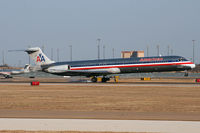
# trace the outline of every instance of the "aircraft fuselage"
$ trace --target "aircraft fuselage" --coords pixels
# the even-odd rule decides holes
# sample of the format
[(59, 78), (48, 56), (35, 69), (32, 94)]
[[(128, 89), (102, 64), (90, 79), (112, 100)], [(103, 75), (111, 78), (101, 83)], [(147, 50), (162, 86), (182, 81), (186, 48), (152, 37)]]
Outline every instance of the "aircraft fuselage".
[(189, 70), (195, 67), (194, 63), (180, 56), (157, 56), (153, 57), (142, 57), (138, 58), (134, 57), (130, 58), (105, 59), (97, 60), (74, 61), (70, 62), (58, 62), (46, 65), (42, 65), (41, 67), (43, 71), (54, 74), (64, 76), (102, 76), (100, 75), (105, 76), (111, 74), (133, 73), (150, 72), (157, 72), (176, 71), (180, 71)]

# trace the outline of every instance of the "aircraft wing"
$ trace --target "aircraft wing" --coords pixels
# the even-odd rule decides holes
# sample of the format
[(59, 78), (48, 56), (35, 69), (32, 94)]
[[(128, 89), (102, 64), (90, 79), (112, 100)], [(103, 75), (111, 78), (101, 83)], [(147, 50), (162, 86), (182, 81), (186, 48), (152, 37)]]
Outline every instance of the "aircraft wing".
[(101, 75), (103, 76), (111, 74), (121, 73), (120, 72), (119, 68), (109, 68), (107, 69), (94, 69), (90, 70), (92, 69), (88, 70), (73, 70), (73, 69), (71, 70), (59, 71), (55, 69), (51, 69), (51, 71), (49, 71), (50, 73), (58, 75), (67, 76), (81, 76), (79, 75), (84, 76), (101, 76)]

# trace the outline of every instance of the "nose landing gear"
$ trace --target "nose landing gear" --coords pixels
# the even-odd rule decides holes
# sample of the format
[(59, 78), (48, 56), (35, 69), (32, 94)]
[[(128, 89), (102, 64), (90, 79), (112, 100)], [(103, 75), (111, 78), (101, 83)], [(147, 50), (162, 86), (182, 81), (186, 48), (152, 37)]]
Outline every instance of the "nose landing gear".
[(189, 73), (188, 75), (188, 71), (185, 71), (185, 72), (184, 76), (187, 77), (188, 77)]

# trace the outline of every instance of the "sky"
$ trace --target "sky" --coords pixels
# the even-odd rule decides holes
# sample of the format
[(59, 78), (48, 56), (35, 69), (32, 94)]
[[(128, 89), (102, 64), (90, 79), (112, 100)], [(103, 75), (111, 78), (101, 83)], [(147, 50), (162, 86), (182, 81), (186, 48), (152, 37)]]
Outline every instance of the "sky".
[[(192, 59), (193, 51), (192, 45), (192, 40), (195, 40), (195, 63), (200, 63), (200, 47), (199, 43), (200, 31), (200, 19), (199, 15), (200, 11), (200, 0), (0, 0), (0, 64), (2, 64), (3, 56), (3, 50), (5, 57), (5, 63), (15, 66), (23, 65), (28, 63), (28, 55), (23, 52), (7, 52), (8, 50), (19, 49), (26, 49), (29, 47), (36, 47), (34, 46), (44, 47), (44, 51), (49, 58), (53, 57), (53, 60), (58, 61), (57, 52), (59, 49), (59, 61), (70, 61), (70, 45), (72, 45), (73, 53), (73, 60), (80, 60), (97, 59), (97, 38), (101, 39), (100, 44), (101, 58), (103, 58), (103, 46), (105, 46), (105, 58), (112, 58), (113, 55), (112, 50), (114, 48), (116, 58), (120, 56), (120, 52), (124, 50), (144, 50), (146, 57), (147, 50), (147, 46), (149, 46), (149, 56), (157, 56), (157, 45), (160, 45), (160, 55), (167, 55), (168, 51), (166, 47), (170, 46), (170, 54), (183, 56), (188, 59)], [(51, 53), (51, 49), (53, 49), (53, 56)]]

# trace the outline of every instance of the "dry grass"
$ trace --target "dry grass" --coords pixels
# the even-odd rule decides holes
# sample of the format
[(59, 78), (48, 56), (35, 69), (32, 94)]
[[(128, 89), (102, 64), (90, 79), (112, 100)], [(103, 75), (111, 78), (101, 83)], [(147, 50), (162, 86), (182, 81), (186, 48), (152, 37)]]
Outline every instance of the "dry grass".
[(0, 85), (0, 109), (17, 110), (57, 110), (80, 111), (118, 111), (147, 112), (173, 112), (200, 113), (200, 87), (137, 87), (126, 87), (118, 86), (120, 87), (104, 86), (72, 86), (68, 85), (64, 86), (52, 86), (48, 85), (35, 87), (23, 85)]

